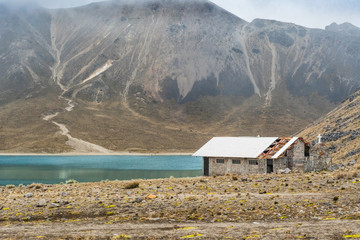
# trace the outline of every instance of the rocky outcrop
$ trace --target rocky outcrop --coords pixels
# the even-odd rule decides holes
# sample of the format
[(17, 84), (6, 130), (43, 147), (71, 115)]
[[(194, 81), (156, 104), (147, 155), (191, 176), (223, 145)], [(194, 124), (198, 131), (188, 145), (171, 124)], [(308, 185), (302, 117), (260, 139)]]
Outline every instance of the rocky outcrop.
[(360, 152), (358, 143), (360, 142), (360, 112), (357, 103), (360, 102), (360, 89), (344, 101), (335, 109), (325, 116), (317, 121), (306, 129), (301, 132), (300, 135), (308, 139), (312, 139), (315, 144), (317, 141), (317, 135), (320, 134), (323, 136), (321, 140), (330, 152), (330, 157), (333, 157), (339, 163), (344, 163), (347, 158), (355, 156), (359, 156)]
[(332, 24), (324, 30), (309, 29), (291, 24), (268, 20), (257, 19), (248, 23), (207, 1), (199, 1), (187, 2), (155, 0), (151, 2), (143, 0), (135, 3), (119, 0), (92, 4), (82, 7), (49, 11), (36, 7), (27, 6), (17, 9), (0, 6), (2, 12), (1, 27), (2, 37), (0, 43), (1, 65), (4, 73), (1, 78), (1, 102), (9, 101), (8, 96), (20, 96), (30, 94), (38, 88), (51, 85), (53, 81), (59, 81), (67, 91), (67, 96), (92, 101), (104, 101), (120, 94), (126, 98), (130, 88), (140, 86), (150, 97), (161, 101), (173, 98), (180, 103), (194, 100), (203, 95), (243, 96), (247, 98), (255, 94), (259, 94), (267, 105), (272, 104), (271, 100), (277, 89), (283, 86), (295, 97), (309, 97), (313, 94), (324, 96), (330, 101), (337, 102), (343, 100), (359, 86), (360, 30), (349, 23), (340, 25)]

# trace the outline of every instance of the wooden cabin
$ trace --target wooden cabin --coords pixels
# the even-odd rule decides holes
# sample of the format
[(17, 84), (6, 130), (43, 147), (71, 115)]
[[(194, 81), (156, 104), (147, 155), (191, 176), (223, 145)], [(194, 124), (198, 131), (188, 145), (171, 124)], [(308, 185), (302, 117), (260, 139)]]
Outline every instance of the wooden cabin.
[(310, 145), (301, 138), (297, 137), (214, 137), (196, 152), (192, 156), (203, 156), (203, 172), (204, 176), (222, 175), (229, 174), (244, 174), (267, 173), (278, 172), (285, 169), (304, 171), (308, 169), (310, 157)]

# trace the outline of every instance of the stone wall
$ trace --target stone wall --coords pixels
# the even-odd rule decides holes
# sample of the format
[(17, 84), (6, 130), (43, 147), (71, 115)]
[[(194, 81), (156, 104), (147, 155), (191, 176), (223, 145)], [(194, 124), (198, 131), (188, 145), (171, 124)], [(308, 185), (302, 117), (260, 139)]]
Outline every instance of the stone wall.
[[(310, 149), (310, 157), (305, 157), (305, 144), (301, 140), (297, 140), (293, 145), (287, 152), (285, 156), (278, 159), (273, 159), (273, 172), (278, 172), (287, 168), (298, 171), (308, 171), (321, 170), (328, 169), (330, 161), (326, 150), (324, 146), (320, 145), (316, 145)], [(222, 158), (209, 158), (209, 175), (212, 176), (216, 175), (235, 174), (245, 175), (246, 174), (252, 174), (267, 173), (267, 159), (257, 159), (235, 158)], [(240, 160), (240, 164), (233, 163), (233, 160)], [(223, 163), (217, 163), (217, 159), (223, 159)], [(257, 166), (249, 163), (254, 161), (257, 161)]]
[(283, 158), (275, 159), (273, 161), (273, 169), (276, 174), (279, 170), (283, 170), (289, 167), (288, 164), (288, 158), (286, 157), (281, 157)]
[(287, 167), (292, 170), (304, 171), (305, 165), (307, 162), (308, 158), (305, 157), (305, 145), (302, 141), (298, 140), (297, 140), (293, 145), (290, 150), (287, 151)]
[[(233, 158), (209, 158), (209, 175), (212, 176), (216, 175), (235, 174), (249, 174), (266, 173), (266, 162), (265, 165), (265, 169), (263, 165), (264, 161), (264, 160), (255, 159)], [(251, 165), (248, 163), (252, 160), (258, 161), (258, 165)], [(217, 159), (224, 159), (224, 163), (217, 163)], [(240, 160), (240, 164), (233, 164), (233, 160)]]
[(287, 155), (289, 159), (298, 160), (304, 159), (305, 155), (305, 145), (302, 141), (298, 140), (292, 145), (292, 146), (290, 150), (287, 151)]

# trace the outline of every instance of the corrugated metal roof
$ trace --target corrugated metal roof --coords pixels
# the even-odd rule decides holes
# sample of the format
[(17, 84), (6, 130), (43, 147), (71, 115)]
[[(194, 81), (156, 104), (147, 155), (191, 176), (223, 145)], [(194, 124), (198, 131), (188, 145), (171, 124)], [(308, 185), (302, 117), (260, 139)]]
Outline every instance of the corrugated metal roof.
[(299, 139), (298, 137), (294, 137), (282, 147), (272, 158), (275, 159), (277, 158), (287, 150), (295, 141)]
[(254, 158), (256, 158), (276, 140), (279, 138), (277, 137), (214, 137), (196, 152), (192, 156), (215, 157)]

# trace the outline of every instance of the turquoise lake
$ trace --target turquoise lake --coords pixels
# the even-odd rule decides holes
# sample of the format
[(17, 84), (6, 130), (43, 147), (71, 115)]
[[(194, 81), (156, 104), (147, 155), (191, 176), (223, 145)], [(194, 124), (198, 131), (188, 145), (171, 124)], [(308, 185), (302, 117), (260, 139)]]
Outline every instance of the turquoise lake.
[(202, 159), (198, 157), (186, 156), (0, 156), (0, 185), (15, 184), (13, 185), (37, 183), (51, 184), (65, 182), (70, 179), (74, 179), (80, 182), (91, 182), (105, 180), (107, 179), (112, 180), (147, 179), (166, 178), (172, 176), (177, 178), (182, 177), (193, 177), (202, 175)]

